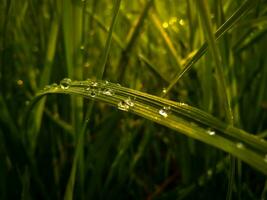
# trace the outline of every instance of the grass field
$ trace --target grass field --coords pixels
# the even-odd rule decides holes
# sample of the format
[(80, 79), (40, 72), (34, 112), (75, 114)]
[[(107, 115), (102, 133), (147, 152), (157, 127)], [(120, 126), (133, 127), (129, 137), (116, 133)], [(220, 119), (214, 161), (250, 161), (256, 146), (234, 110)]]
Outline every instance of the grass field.
[(263, 200), (267, 198), (267, 2), (263, 0), (201, 0), (197, 1), (189, 0), (174, 1), (168, 0), (53, 0), (2, 0), (0, 7), (0, 199), (144, 199), (148, 200), (183, 199), (214, 199)]

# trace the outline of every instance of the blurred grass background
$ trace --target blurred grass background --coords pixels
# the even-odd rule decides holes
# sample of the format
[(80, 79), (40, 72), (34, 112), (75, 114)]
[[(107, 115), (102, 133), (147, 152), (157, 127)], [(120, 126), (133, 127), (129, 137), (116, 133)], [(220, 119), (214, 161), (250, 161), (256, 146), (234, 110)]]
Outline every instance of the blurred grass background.
[[(266, 57), (267, 33), (267, 3), (263, 0), (250, 1), (232, 0), (201, 0), (210, 13), (206, 13), (209, 20), (205, 19), (205, 13), (199, 4), (192, 0), (173, 1), (169, 0), (111, 0), (64, 0), (20, 0), (2, 0), (0, 7), (0, 145), (0, 199), (170, 199), (225, 199), (229, 183), (229, 158), (226, 153), (149, 121), (128, 113), (124, 113), (101, 103), (96, 103), (76, 97), (57, 95), (42, 99), (30, 117), (31, 125), (28, 131), (24, 129), (23, 122), (28, 103), (37, 91), (54, 82), (58, 82), (65, 77), (78, 80), (83, 80), (88, 78), (108, 80), (131, 88), (191, 105), (201, 109), (227, 122), (227, 113), (224, 106), (224, 91), (231, 106), (234, 125), (246, 131), (267, 139), (267, 62)], [(266, 176), (237, 160), (235, 168), (232, 199), (266, 199), (267, 188)], [(224, 78), (225, 88), (218, 87), (217, 66), (215, 51), (222, 69), (220, 75)], [(226, 31), (213, 37), (208, 33), (217, 31), (228, 19), (232, 20)], [(203, 56), (196, 56), (203, 46), (212, 44), (217, 39), (215, 50), (201, 51)], [(196, 59), (182, 75), (180, 74), (195, 55)], [(77, 150), (80, 158), (75, 160)]]

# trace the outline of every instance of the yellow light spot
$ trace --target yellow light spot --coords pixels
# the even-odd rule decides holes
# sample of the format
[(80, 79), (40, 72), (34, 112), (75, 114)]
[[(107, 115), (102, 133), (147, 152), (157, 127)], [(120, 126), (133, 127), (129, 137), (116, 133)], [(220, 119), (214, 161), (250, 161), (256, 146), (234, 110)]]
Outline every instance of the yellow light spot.
[(17, 80), (17, 84), (20, 86), (23, 85), (24, 81), (23, 83), (23, 80)]
[(169, 24), (172, 25), (176, 23), (177, 22), (177, 18), (176, 17), (172, 17), (169, 21)]
[(163, 28), (166, 28), (164, 29), (168, 28), (169, 25), (168, 22), (165, 22), (162, 24)]
[(183, 19), (181, 19), (180, 18), (179, 23), (182, 27), (183, 25), (184, 27), (185, 23)]

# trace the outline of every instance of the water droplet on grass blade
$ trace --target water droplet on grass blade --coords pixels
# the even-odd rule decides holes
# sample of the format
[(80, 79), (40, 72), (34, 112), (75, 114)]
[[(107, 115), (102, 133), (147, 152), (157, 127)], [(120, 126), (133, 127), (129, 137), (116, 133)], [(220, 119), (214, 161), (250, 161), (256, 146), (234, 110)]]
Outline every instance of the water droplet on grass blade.
[(47, 90), (51, 88), (51, 86), (50, 85), (46, 85), (44, 88), (44, 90)]
[(91, 97), (95, 97), (96, 95), (96, 91), (95, 90), (91, 90), (90, 92), (89, 90), (89, 94)]
[(163, 88), (162, 91), (163, 94), (166, 94), (167, 93), (167, 89), (165, 88)]
[(126, 104), (131, 107), (134, 106), (134, 102), (132, 101), (130, 97), (128, 97), (125, 101)]
[(103, 90), (103, 94), (109, 96), (113, 96), (114, 94), (113, 90), (112, 90), (108, 88), (107, 88)]
[(159, 110), (159, 114), (165, 118), (167, 118), (170, 111), (170, 107), (163, 107), (163, 108)]
[(70, 78), (65, 78), (61, 80), (60, 83), (60, 87), (63, 89), (68, 89), (72, 81)]
[(211, 136), (216, 135), (216, 132), (212, 130), (207, 130), (207, 133)]
[(126, 101), (120, 101), (117, 106), (118, 106), (118, 109), (124, 111), (128, 111), (130, 107), (127, 103), (124, 102)]

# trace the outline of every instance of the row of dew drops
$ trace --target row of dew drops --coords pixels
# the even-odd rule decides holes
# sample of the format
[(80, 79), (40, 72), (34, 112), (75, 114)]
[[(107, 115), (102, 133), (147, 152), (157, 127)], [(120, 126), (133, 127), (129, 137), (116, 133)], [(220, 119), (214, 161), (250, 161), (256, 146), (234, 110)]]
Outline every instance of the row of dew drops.
[[(88, 83), (90, 83), (89, 86), (84, 89), (87, 93), (88, 92), (91, 97), (95, 97), (100, 93), (107, 96), (112, 96), (116, 93), (111, 89), (109, 88), (104, 88), (101, 90), (98, 86), (99, 83), (97, 82), (92, 81), (91, 79), (87, 79)], [(43, 89), (46, 90), (52, 88), (56, 89), (59, 87), (65, 90), (69, 89), (73, 81), (69, 78), (65, 78), (60, 81), (60, 86), (55, 83), (50, 86), (47, 86)], [(130, 96), (124, 100), (121, 100), (117, 105), (118, 109), (124, 111), (128, 111), (131, 107), (135, 106), (135, 103)], [(162, 116), (163, 118), (167, 118), (169, 115), (171, 111), (171, 107), (169, 106), (163, 106), (165, 107), (159, 109), (158, 114)], [(207, 134), (211, 136), (215, 136), (216, 134), (215, 130), (207, 129)], [(244, 149), (245, 147), (243, 143), (239, 142), (235, 144), (238, 149)], [(264, 162), (266, 162), (267, 164), (267, 153), (264, 157)], [(104, 83), (105, 85), (110, 84), (108, 83), (110, 82), (106, 81)], [(186, 104), (181, 103), (185, 106)]]

